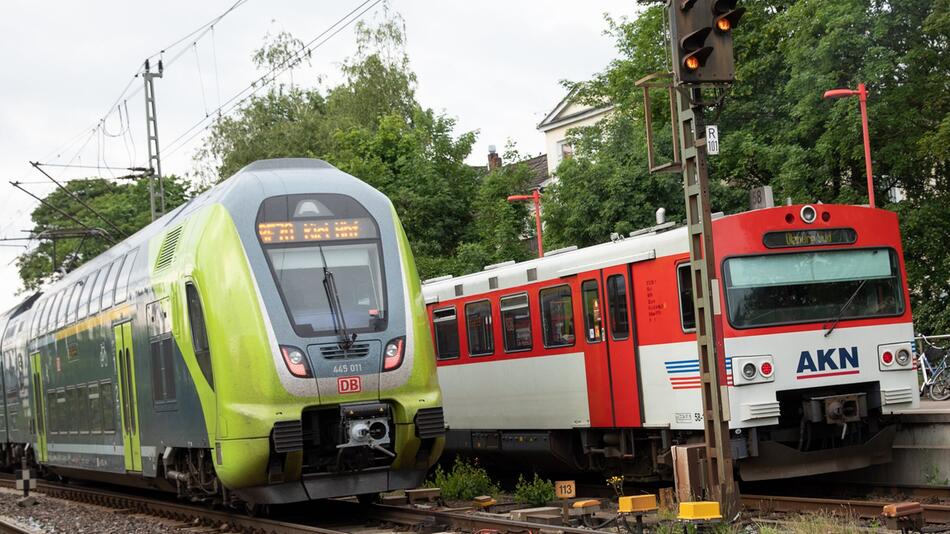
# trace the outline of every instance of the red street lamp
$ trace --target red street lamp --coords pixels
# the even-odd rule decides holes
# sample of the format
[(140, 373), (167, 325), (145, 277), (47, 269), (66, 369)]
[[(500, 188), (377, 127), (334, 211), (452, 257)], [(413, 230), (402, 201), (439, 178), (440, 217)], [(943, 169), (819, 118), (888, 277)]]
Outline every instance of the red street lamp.
[(532, 201), (534, 205), (536, 224), (536, 230), (538, 254), (539, 258), (543, 257), (542, 233), (541, 210), (540, 187), (533, 190), (531, 195), (511, 195), (507, 197), (507, 202), (526, 201)]
[(823, 96), (825, 99), (858, 96), (862, 118), (863, 138), (866, 166), (867, 182), (869, 201), (870, 207), (875, 207), (873, 180), (869, 134), (867, 107), (867, 91), (864, 83), (859, 83), (857, 90), (845, 89), (837, 89), (827, 90)]

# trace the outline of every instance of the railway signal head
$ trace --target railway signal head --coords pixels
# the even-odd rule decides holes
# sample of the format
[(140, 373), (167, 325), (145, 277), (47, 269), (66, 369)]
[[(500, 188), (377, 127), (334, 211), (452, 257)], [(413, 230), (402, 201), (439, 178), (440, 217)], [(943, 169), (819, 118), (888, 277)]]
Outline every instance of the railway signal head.
[(738, 24), (745, 11), (742, 7), (736, 7), (737, 0), (670, 0), (668, 4), (672, 46), (673, 50), (673, 65), (674, 77), (678, 85), (728, 84), (734, 80), (734, 63), (731, 32)]

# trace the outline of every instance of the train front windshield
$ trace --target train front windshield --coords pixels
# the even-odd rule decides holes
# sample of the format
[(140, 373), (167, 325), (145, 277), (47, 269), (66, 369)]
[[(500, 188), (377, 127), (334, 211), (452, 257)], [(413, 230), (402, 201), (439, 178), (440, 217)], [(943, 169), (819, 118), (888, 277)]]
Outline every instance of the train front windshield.
[(786, 253), (728, 258), (723, 266), (729, 320), (734, 328), (745, 328), (832, 321), (838, 318), (847, 319), (902, 315), (904, 307), (899, 265), (896, 253), (891, 248), (831, 250), (812, 252)]
[(258, 234), (285, 306), (298, 335), (309, 337), (336, 333), (341, 323), (345, 323), (347, 330), (354, 333), (380, 331), (386, 328), (386, 301), (383, 266), (377, 225), (364, 207), (350, 197), (334, 194), (277, 196), (264, 202), (258, 217)]

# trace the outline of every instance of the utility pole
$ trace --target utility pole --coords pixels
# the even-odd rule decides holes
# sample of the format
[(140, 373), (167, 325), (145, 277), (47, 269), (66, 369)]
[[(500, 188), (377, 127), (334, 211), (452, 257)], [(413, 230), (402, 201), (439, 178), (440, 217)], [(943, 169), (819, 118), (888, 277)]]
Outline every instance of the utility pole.
[[(740, 507), (734, 476), (729, 437), (729, 404), (724, 362), (725, 351), (721, 333), (722, 318), (718, 303), (720, 284), (716, 277), (704, 109), (711, 104), (703, 100), (703, 88), (726, 89), (734, 80), (734, 62), (731, 30), (737, 26), (746, 9), (736, 6), (737, 0), (667, 0), (672, 62), (672, 79), (667, 83), (660, 82), (667, 74), (650, 75), (636, 82), (643, 90), (647, 129), (648, 159), (651, 172), (682, 172), (690, 256), (690, 270), (696, 321), (696, 333), (700, 372), (705, 446), (705, 498), (719, 501), (723, 516), (732, 517)], [(671, 163), (658, 166), (654, 158), (649, 93), (650, 88), (668, 88), (671, 102), (671, 124), (674, 130), (674, 154)]]
[[(157, 219), (159, 215), (165, 213), (165, 198), (160, 159), (157, 120), (153, 79), (163, 77), (163, 62), (159, 60), (157, 73), (152, 73), (150, 69), (150, 63), (147, 59), (144, 64), (144, 73), (146, 116), (148, 153), (149, 162), (148, 169), (151, 221)], [(156, 177), (158, 182), (159, 196), (159, 211), (157, 211), (155, 193), (155, 187)]]

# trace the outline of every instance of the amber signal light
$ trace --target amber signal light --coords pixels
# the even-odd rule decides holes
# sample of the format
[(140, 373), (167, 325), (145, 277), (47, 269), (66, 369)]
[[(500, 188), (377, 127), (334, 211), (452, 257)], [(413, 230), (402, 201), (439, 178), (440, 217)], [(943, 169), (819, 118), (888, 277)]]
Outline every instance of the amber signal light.
[(730, 21), (726, 18), (719, 18), (716, 22), (717, 29), (723, 32), (727, 32), (731, 30), (732, 26)]

